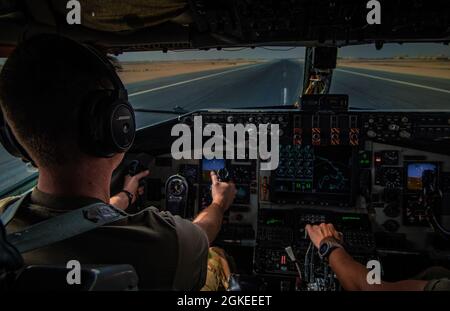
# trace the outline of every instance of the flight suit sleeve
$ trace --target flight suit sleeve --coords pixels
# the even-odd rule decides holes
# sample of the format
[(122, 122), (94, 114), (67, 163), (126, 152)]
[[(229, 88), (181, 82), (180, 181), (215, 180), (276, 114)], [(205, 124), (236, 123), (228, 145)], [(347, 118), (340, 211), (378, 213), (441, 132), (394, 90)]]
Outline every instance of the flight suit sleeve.
[(173, 287), (176, 290), (200, 290), (206, 282), (209, 242), (205, 232), (190, 221), (183, 219), (177, 215), (174, 218), (178, 241), (178, 248), (179, 252), (178, 261)]

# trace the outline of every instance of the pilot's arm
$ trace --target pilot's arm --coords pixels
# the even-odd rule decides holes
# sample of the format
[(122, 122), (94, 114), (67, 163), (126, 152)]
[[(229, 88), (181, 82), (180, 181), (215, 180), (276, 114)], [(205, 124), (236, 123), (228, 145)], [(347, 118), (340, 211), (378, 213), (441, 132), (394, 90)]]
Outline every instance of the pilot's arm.
[(211, 180), (212, 184), (211, 187), (212, 203), (205, 209), (194, 219), (193, 223), (202, 229), (206, 234), (210, 243), (213, 242), (220, 230), (222, 223), (224, 213), (228, 210), (234, 199), (236, 194), (236, 189), (234, 184), (230, 182), (231, 183), (220, 182), (216, 173), (212, 170), (211, 175)]
[(220, 230), (224, 213), (233, 202), (236, 191), (234, 184), (230, 183), (224, 183), (219, 181), (216, 174), (212, 172), (211, 176), (212, 184), (212, 196), (213, 202), (196, 217), (193, 222), (183, 219), (178, 216), (173, 217), (177, 231), (179, 250), (179, 262), (175, 281), (174, 282), (174, 288), (179, 289), (190, 289), (199, 290), (204, 286), (207, 276), (208, 244), (212, 243)]
[[(369, 271), (366, 267), (356, 261), (346, 252), (344, 248), (336, 248), (330, 253), (328, 258), (330, 267), (333, 270), (344, 289), (350, 291), (362, 290), (367, 291), (423, 291), (428, 281), (416, 280), (408, 280), (396, 282), (386, 282), (382, 281), (380, 285), (376, 284), (372, 285), (367, 283), (366, 278)], [(319, 247), (324, 239), (333, 239), (340, 243), (342, 240), (342, 234), (335, 230), (334, 226), (331, 224), (324, 224), (324, 223), (319, 226), (317, 225), (312, 226), (307, 224), (306, 229), (311, 240), (317, 249)]]

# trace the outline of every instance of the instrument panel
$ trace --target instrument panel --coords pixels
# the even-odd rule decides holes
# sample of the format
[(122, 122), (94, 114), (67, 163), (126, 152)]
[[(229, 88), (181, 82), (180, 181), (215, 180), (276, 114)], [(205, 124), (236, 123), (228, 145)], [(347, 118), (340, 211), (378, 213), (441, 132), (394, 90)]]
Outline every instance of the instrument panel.
[[(308, 286), (325, 290), (339, 287), (326, 265), (315, 256), (304, 258), (310, 246), (303, 227), (308, 223), (333, 222), (345, 235), (349, 252), (363, 263), (380, 256), (384, 251), (425, 252), (430, 250), (430, 237), (433, 233), (427, 221), (422, 194), (425, 187), (440, 189), (444, 194), (442, 214), (450, 214), (447, 207), (450, 194), (450, 112), (420, 112), (362, 111), (318, 112), (291, 110), (261, 111), (231, 111), (198, 111), (182, 117), (178, 120), (193, 129), (196, 117), (201, 117), (203, 127), (215, 123), (224, 129), (229, 125), (246, 125), (276, 124), (280, 127), (276, 133), (269, 130), (269, 135), (277, 135), (279, 139), (279, 162), (276, 170), (261, 170), (262, 159), (228, 159), (173, 160), (170, 154), (158, 155), (151, 169), (153, 178), (158, 177), (164, 183), (171, 175), (178, 174), (186, 180), (188, 199), (180, 200), (188, 211), (183, 215), (195, 215), (211, 203), (209, 171), (227, 170), (228, 178), (235, 182), (237, 189), (236, 200), (225, 216), (222, 230), (215, 243), (230, 252), (244, 269), (243, 273), (257, 275), (266, 278), (276, 278), (285, 285), (286, 278), (295, 278), (297, 272), (284, 251), (285, 247), (291, 246), (308, 275)], [(160, 203), (161, 209), (166, 209), (168, 191)], [(298, 285), (294, 279), (288, 287), (292, 288)], [(249, 154), (247, 137), (245, 156)], [(238, 255), (245, 248), (245, 256)]]

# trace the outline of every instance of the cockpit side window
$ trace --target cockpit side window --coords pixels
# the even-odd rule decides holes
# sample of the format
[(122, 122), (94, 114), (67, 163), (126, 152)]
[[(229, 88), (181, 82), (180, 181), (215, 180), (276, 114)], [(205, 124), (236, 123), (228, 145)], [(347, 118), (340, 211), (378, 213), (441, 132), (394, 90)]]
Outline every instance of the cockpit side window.
[[(0, 198), (1, 198), (7, 195), (18, 193), (26, 189), (22, 189), (23, 186), (28, 187), (32, 186), (37, 175), (37, 170), (31, 166), (25, 163), (19, 159), (14, 157), (7, 152), (4, 147), (0, 145)], [(6, 60), (5, 58), (0, 58), (0, 72), (3, 65)]]

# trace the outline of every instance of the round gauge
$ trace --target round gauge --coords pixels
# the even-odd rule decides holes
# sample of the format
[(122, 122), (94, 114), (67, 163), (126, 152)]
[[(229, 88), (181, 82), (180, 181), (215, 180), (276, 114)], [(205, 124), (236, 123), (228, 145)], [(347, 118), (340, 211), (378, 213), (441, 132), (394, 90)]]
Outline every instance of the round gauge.
[(399, 152), (396, 150), (387, 150), (382, 152), (382, 160), (384, 165), (398, 165), (399, 161)]
[(401, 169), (397, 168), (385, 168), (383, 172), (383, 176), (384, 186), (391, 189), (396, 188), (401, 188), (402, 184), (401, 182), (402, 180), (402, 176)]
[(183, 181), (179, 179), (172, 179), (174, 180), (170, 181), (168, 188), (170, 196), (171, 195), (179, 196), (183, 194), (185, 190), (185, 187)]

